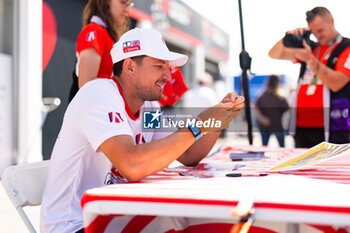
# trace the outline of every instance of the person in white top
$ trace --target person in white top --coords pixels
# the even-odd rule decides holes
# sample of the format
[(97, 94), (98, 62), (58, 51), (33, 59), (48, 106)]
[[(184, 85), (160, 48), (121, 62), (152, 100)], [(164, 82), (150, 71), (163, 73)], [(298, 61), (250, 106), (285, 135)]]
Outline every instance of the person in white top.
[[(170, 80), (169, 66), (180, 66), (186, 63), (187, 57), (181, 54), (170, 52), (167, 47), (160, 33), (151, 29), (136, 29), (126, 32), (113, 47), (111, 54), (114, 66), (114, 79), (96, 79), (85, 84), (79, 91), (66, 110), (62, 127), (52, 153), (47, 183), (42, 199), (41, 214), (41, 232), (60, 233), (83, 232), (83, 221), (80, 200), (84, 192), (88, 189), (105, 185), (131, 181), (138, 181), (166, 167), (176, 159), (185, 165), (193, 166), (203, 159), (211, 149), (219, 135), (221, 130), (228, 127), (230, 121), (242, 112), (244, 97), (237, 97), (235, 93), (230, 93), (219, 103), (213, 108), (209, 108), (198, 115), (197, 123), (180, 129), (174, 133), (162, 138), (161, 133), (154, 132), (146, 132), (142, 130), (141, 114), (142, 108), (153, 108), (158, 107), (156, 101), (160, 99), (166, 81)], [(221, 122), (220, 128), (208, 128), (208, 134), (204, 137), (206, 129), (197, 124), (213, 117)]]
[(183, 107), (209, 107), (214, 105), (219, 101), (215, 92), (210, 86), (211, 85), (213, 80), (212, 76), (208, 73), (205, 73), (199, 76), (198, 77), (198, 85), (194, 88), (190, 90), (186, 93), (185, 94), (183, 98)]

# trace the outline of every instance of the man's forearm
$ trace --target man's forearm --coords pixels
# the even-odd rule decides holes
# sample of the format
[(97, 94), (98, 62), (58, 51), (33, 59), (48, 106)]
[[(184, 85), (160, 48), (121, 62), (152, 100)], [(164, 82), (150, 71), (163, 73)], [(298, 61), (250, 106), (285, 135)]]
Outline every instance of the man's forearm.
[(287, 51), (285, 46), (283, 44), (283, 38), (282, 38), (271, 48), (268, 54), (271, 58), (277, 59), (281, 59), (286, 60), (295, 61), (295, 58), (292, 53)]
[(112, 137), (101, 144), (100, 148), (102, 151), (117, 169), (128, 181), (137, 181), (166, 167), (186, 151), (195, 141), (193, 134), (186, 127), (164, 138), (146, 143), (137, 145), (131, 136), (127, 135), (120, 135)]
[(336, 92), (343, 88), (348, 82), (350, 80), (349, 77), (342, 73), (334, 70), (328, 67), (319, 61), (314, 57), (308, 61), (307, 62), (308, 65), (317, 76), (322, 82), (325, 85), (331, 90), (334, 92)]
[(185, 165), (190, 166), (196, 165), (197, 164), (205, 157), (206, 157), (211, 150), (215, 144), (221, 132), (222, 131), (218, 132), (210, 132), (201, 138), (196, 142), (180, 157), (179, 157), (178, 161)]
[(268, 54), (271, 58), (280, 59), (281, 59), (281, 58), (283, 51), (284, 47), (282, 43), (282, 39), (278, 41), (270, 50)]

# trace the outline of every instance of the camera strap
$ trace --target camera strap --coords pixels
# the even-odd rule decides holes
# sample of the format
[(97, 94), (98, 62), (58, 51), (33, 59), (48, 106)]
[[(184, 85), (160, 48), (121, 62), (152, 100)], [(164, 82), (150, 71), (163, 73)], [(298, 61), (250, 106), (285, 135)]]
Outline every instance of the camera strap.
[(332, 51), (336, 44), (341, 41), (341, 36), (338, 32), (338, 34), (336, 38), (330, 45), (327, 49), (325, 53), (323, 54), (322, 58), (319, 58), (320, 54), (320, 46), (318, 46), (316, 47), (317, 51), (317, 55), (316, 55), (318, 60), (321, 62), (325, 59), (330, 51)]

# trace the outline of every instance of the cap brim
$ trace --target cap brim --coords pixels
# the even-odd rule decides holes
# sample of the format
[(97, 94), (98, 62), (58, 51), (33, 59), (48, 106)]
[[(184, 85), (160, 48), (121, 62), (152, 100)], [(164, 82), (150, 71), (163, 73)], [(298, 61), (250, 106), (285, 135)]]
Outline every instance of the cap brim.
[(169, 61), (169, 66), (178, 66), (178, 67), (183, 65), (187, 62), (188, 58), (187, 56), (179, 53), (171, 52), (167, 52), (161, 51), (163, 52), (156, 52), (152, 54), (147, 54), (147, 56), (163, 60), (165, 60)]

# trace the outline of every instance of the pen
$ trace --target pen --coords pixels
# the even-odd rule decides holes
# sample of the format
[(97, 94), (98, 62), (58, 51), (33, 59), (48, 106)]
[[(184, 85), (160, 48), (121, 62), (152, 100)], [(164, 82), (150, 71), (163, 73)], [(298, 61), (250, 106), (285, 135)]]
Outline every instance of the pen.
[(267, 173), (229, 173), (225, 175), (228, 177), (253, 177), (266, 176), (269, 174)]
[(251, 158), (248, 157), (246, 158), (234, 158), (230, 160), (235, 161), (254, 161), (261, 160), (261, 158), (255, 158), (249, 157)]

